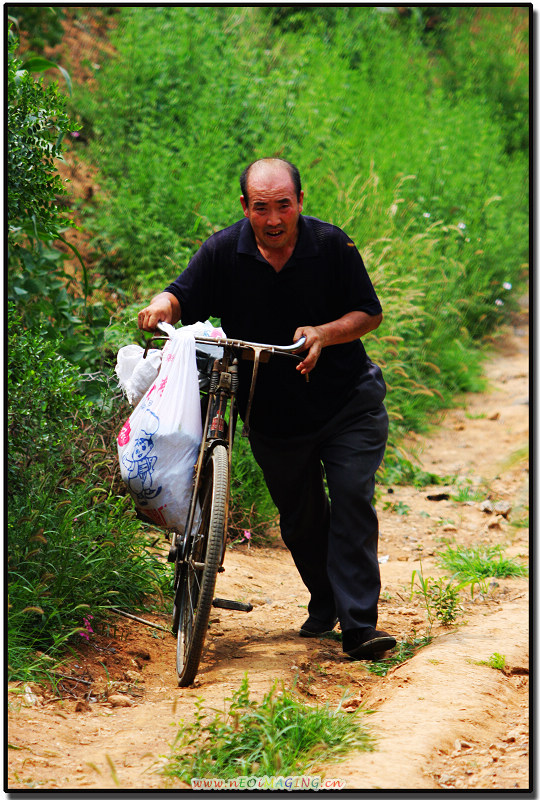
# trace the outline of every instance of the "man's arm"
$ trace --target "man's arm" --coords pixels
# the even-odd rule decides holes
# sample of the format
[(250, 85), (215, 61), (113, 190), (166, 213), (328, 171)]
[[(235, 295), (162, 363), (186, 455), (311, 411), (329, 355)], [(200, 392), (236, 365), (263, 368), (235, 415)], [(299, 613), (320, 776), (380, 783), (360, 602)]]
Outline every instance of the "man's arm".
[(180, 304), (177, 298), (171, 293), (165, 291), (155, 296), (149, 305), (139, 312), (138, 317), (138, 326), (141, 330), (154, 331), (158, 322), (166, 322), (173, 325), (180, 320), (181, 314)]
[(292, 341), (297, 341), (301, 336), (306, 336), (306, 348), (309, 352), (302, 362), (295, 368), (305, 375), (314, 369), (321, 352), (322, 348), (330, 345), (341, 344), (356, 340), (378, 327), (382, 320), (382, 313), (373, 316), (361, 311), (352, 311), (337, 320), (318, 326), (304, 326), (297, 328)]

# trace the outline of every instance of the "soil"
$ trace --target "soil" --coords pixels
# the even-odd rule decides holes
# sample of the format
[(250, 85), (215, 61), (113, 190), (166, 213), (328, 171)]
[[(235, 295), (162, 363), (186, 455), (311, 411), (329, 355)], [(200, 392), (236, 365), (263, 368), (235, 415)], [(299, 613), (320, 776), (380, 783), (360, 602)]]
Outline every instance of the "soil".
[[(58, 680), (57, 692), (36, 685), (10, 684), (8, 711), (8, 789), (103, 789), (116, 790), (188, 788), (179, 781), (166, 781), (160, 771), (172, 744), (179, 723), (193, 719), (197, 699), (202, 698), (207, 709), (222, 709), (247, 673), (251, 698), (260, 700), (277, 680), (296, 690), (307, 705), (338, 704), (345, 694), (344, 709), (353, 710), (361, 705), (377, 713), (357, 717), (377, 742), (373, 752), (356, 751), (337, 763), (320, 763), (309, 772), (345, 781), (346, 789), (528, 789), (529, 785), (529, 672), (528, 649), (529, 594), (527, 578), (491, 579), (488, 593), (462, 591), (463, 614), (453, 625), (432, 624), (430, 643), (383, 676), (370, 672), (368, 662), (352, 662), (344, 657), (338, 639), (305, 639), (298, 636), (308, 598), (289, 555), (276, 533), (273, 543), (265, 548), (232, 543), (225, 557), (225, 572), (218, 576), (217, 596), (252, 602), (254, 609), (250, 614), (217, 609), (213, 613), (198, 677), (191, 688), (176, 687), (175, 640), (168, 632), (120, 616), (96, 630), (59, 672), (70, 677)], [(446, 477), (449, 483), (420, 489), (409, 486), (383, 487), (377, 501), (381, 528), (379, 552), (382, 580), (379, 626), (394, 633), (399, 642), (422, 638), (431, 630), (423, 597), (410, 592), (412, 572), (421, 569), (431, 580), (444, 575), (435, 556), (448, 545), (502, 544), (505, 556), (528, 563), (528, 343), (527, 313), (525, 309), (498, 339), (485, 369), (490, 388), (484, 393), (467, 395), (460, 406), (446, 413), (429, 435), (412, 437), (405, 448), (416, 453), (424, 470)], [(477, 491), (473, 500), (455, 499), (459, 484)], [(503, 670), (485, 664), (494, 653), (505, 657)], [(166, 628), (168, 618), (146, 614), (144, 618)], [(484, 499), (496, 510), (481, 510)]]

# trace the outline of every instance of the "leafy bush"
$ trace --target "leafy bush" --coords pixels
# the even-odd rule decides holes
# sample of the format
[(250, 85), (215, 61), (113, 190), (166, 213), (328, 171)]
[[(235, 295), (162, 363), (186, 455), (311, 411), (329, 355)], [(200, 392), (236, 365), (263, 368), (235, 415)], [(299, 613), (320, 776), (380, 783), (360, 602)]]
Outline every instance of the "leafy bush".
[(103, 616), (110, 605), (141, 606), (145, 598), (170, 582), (169, 571), (146, 549), (148, 544), (127, 498), (118, 496), (106, 462), (111, 458), (96, 435), (100, 411), (77, 391), (81, 376), (79, 370), (58, 353), (56, 343), (43, 337), (43, 326), (28, 330), (22, 327), (20, 316), (9, 306), (8, 389), (8, 585), (9, 607), (9, 664), (11, 677), (23, 677), (30, 668), (44, 670), (44, 663), (32, 665), (37, 647), (55, 658), (81, 625), (84, 615)]
[(7, 5), (7, 11), (10, 19), (15, 24), (19, 34), (23, 32), (28, 35), (28, 43), (30, 48), (41, 53), (46, 45), (53, 46), (61, 41), (63, 34), (63, 27), (60, 21), (66, 16), (60, 7), (23, 5), (11, 6)]
[[(66, 100), (55, 83), (44, 87), (42, 79), (34, 81), (30, 69), (41, 71), (55, 65), (43, 59), (31, 59), (24, 63), (15, 55), (18, 39), (10, 34), (8, 57), (8, 298), (17, 306), (23, 324), (30, 326), (42, 323), (46, 335), (51, 338), (61, 335), (60, 351), (71, 361), (95, 369), (103, 363), (104, 328), (109, 324), (110, 311), (103, 301), (88, 302), (92, 291), (86, 267), (76, 248), (63, 237), (66, 228), (74, 224), (70, 215), (63, 211), (59, 203), (66, 191), (56, 169), (55, 160), (61, 157), (61, 142), (67, 130), (80, 127), (70, 121), (66, 112)], [(80, 274), (68, 274), (64, 269), (65, 254), (54, 246), (58, 239), (70, 247), (77, 257)]]
[(57, 197), (66, 193), (55, 167), (54, 159), (60, 156), (62, 139), (70, 124), (66, 111), (66, 98), (60, 93), (56, 84), (44, 86), (42, 80), (34, 81), (30, 72), (25, 69), (21, 60), (14, 55), (18, 43), (16, 37), (10, 36), (8, 44), (8, 160), (7, 166), (8, 182), (8, 244), (14, 249), (20, 246), (21, 238), (25, 236), (30, 240), (38, 239), (48, 241), (58, 238), (61, 228), (71, 224), (69, 217), (57, 207)]
[(455, 8), (447, 21), (444, 39), (441, 45), (437, 66), (437, 71), (447, 92), (459, 97), (469, 94), (477, 97), (478, 101), (488, 103), (502, 130), (506, 153), (528, 152), (529, 138), (529, 43), (530, 7), (490, 7)]
[(49, 478), (74, 468), (78, 454), (75, 443), (75, 439), (82, 422), (89, 420), (92, 406), (76, 392), (80, 377), (78, 370), (67, 362), (57, 351), (54, 343), (44, 338), (43, 325), (30, 330), (23, 328), (21, 317), (10, 303), (8, 311), (8, 466), (9, 474), (8, 493), (13, 496), (25, 491), (29, 484), (39, 480), (41, 476)]

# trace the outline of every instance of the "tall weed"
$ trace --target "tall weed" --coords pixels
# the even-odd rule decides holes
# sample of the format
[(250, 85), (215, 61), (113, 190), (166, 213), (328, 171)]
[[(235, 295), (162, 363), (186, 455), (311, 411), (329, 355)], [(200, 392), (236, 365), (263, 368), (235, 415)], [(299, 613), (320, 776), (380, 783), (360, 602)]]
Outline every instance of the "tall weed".
[(8, 662), (10, 679), (25, 679), (36, 649), (58, 659), (70, 642), (75, 644), (84, 630), (84, 618), (105, 616), (110, 605), (129, 609), (142, 608), (147, 595), (158, 591), (168, 585), (168, 570), (147, 548), (149, 544), (127, 498), (115, 497), (98, 487), (77, 483), (51, 494), (48, 482), (44, 481), (24, 498), (19, 495), (12, 501), (8, 517), (8, 597), (9, 649)]

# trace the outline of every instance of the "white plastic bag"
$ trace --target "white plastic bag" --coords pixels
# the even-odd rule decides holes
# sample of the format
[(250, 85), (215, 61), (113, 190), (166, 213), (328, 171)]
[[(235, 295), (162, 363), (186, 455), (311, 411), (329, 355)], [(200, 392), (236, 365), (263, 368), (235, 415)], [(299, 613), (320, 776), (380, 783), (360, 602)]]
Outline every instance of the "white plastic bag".
[(118, 352), (115, 370), (119, 383), (129, 402), (134, 406), (138, 404), (157, 376), (161, 365), (162, 351), (158, 349), (150, 349), (144, 359), (144, 349), (138, 345), (132, 344), (121, 348)]
[(201, 410), (193, 333), (189, 327), (177, 329), (167, 325), (167, 331), (171, 337), (164, 347), (160, 372), (121, 430), (117, 440), (121, 474), (136, 505), (145, 515), (163, 527), (184, 530), (188, 512), (195, 465), (202, 436)]

